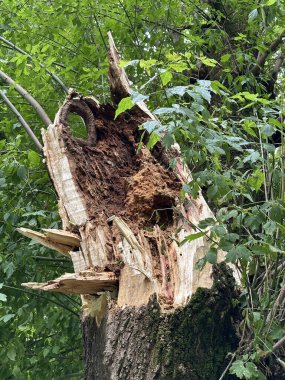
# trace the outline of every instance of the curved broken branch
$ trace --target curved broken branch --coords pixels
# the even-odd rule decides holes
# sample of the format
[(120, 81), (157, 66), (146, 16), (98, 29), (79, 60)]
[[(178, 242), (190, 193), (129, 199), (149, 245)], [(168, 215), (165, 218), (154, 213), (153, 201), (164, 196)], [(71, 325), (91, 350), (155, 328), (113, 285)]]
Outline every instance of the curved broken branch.
[(259, 54), (257, 60), (256, 64), (254, 66), (251, 71), (254, 76), (258, 76), (264, 66), (269, 55), (275, 52), (277, 52), (276, 51), (283, 41), (283, 39), (285, 36), (285, 28), (280, 35), (275, 39), (265, 51), (263, 54)]
[(28, 124), (17, 109), (16, 108), (10, 101), (2, 90), (0, 90), (0, 95), (5, 103), (11, 111), (15, 114), (17, 118), (28, 134), (34, 143), (37, 149), (41, 152), (42, 152), (43, 147), (37, 138)]
[[(59, 77), (48, 69), (40, 62), (38, 62), (39, 66), (43, 68), (45, 68), (45, 70), (60, 86), (64, 92), (65, 93), (67, 94), (68, 93), (68, 89)], [(7, 45), (12, 48), (16, 51), (24, 55), (28, 56), (30, 60), (33, 60), (33, 57), (29, 54), (14, 44), (8, 40), (1, 36), (0, 35), (0, 40), (4, 42)]]
[(46, 126), (48, 126), (52, 123), (48, 116), (42, 107), (33, 97), (30, 93), (21, 86), (18, 84), (4, 72), (0, 70), (0, 78), (8, 84), (13, 85), (16, 91), (21, 95), (22, 95), (25, 100), (35, 109), (42, 120)]
[(67, 126), (67, 120), (69, 112), (77, 114), (83, 118), (87, 130), (88, 136), (88, 144), (95, 145), (97, 140), (97, 134), (95, 124), (95, 119), (93, 113), (84, 98), (73, 98), (77, 95), (71, 88), (71, 93), (67, 98), (60, 110), (56, 118), (57, 122)]

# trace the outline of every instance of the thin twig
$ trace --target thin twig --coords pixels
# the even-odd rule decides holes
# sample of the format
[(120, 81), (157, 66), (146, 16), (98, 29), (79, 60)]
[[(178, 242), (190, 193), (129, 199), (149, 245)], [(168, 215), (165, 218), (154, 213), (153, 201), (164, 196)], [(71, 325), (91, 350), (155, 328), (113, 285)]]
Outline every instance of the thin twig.
[(222, 380), (224, 378), (228, 371), (236, 355), (236, 354), (235, 352), (232, 356), (232, 357), (227, 366), (220, 377), (219, 376), (219, 380)]
[(63, 304), (55, 301), (49, 298), (38, 294), (32, 291), (27, 290), (16, 287), (5, 285), (3, 285), (3, 287), (9, 289), (19, 291), (25, 293), (30, 294), (38, 298), (44, 299), (63, 308), (68, 311), (74, 315), (79, 318), (80, 315), (67, 307)]

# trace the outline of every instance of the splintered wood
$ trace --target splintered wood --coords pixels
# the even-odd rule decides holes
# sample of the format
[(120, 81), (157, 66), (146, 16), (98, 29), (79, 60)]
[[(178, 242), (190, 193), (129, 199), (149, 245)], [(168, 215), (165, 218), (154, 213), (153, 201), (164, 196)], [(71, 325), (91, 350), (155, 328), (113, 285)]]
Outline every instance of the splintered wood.
[(56, 279), (43, 283), (31, 282), (27, 283), (23, 283), (22, 286), (36, 290), (41, 290), (48, 291), (65, 293), (70, 294), (96, 294), (101, 292), (110, 291), (114, 291), (118, 284), (115, 274), (111, 272), (95, 273), (92, 271), (85, 271), (77, 274), (73, 273), (67, 273), (63, 275)]
[[(89, 295), (118, 288), (116, 299), (117, 305), (141, 306), (148, 303), (151, 295), (156, 294), (163, 311), (185, 305), (199, 287), (211, 288), (212, 284), (212, 266), (207, 263), (202, 270), (195, 269), (195, 264), (207, 253), (210, 243), (207, 235), (191, 241), (180, 244), (188, 235), (198, 233), (195, 227), (202, 219), (214, 217), (200, 192), (195, 200), (188, 195), (181, 201), (180, 191), (183, 184), (191, 181), (191, 174), (179, 155), (179, 146), (167, 150), (158, 142), (151, 152), (145, 147), (149, 137), (145, 132), (142, 148), (138, 149), (142, 136), (138, 127), (147, 120), (156, 119), (141, 101), (131, 110), (125, 112), (115, 119), (115, 107), (121, 99), (132, 94), (126, 72), (119, 65), (119, 56), (112, 37), (109, 32), (109, 78), (112, 97), (115, 105), (100, 105), (95, 98), (78, 97), (72, 90), (55, 118), (55, 123), (43, 131), (44, 153), (51, 178), (59, 199), (59, 209), (64, 231), (46, 230), (42, 233), (23, 229), (18, 230), (23, 234), (70, 257), (73, 261), (75, 274), (67, 274), (46, 283), (28, 283), (24, 285), (33, 289), (83, 294), (85, 302), (84, 313), (88, 315)], [(78, 113), (85, 121), (88, 137), (86, 141), (73, 137), (67, 119), (69, 112)], [(174, 169), (169, 169), (169, 162), (175, 158), (176, 165)]]

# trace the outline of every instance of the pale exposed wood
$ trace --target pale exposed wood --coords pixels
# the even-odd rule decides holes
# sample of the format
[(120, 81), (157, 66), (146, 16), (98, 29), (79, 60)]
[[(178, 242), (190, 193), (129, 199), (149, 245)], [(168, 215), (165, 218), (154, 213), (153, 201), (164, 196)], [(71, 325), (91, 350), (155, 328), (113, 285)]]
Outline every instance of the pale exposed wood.
[[(124, 69), (120, 67), (119, 62), (120, 64), (120, 57), (117, 49), (114, 42), (111, 32), (108, 32), (109, 48), (109, 81), (111, 89), (111, 94), (113, 95), (113, 99), (115, 103), (119, 103), (122, 98), (130, 96), (132, 92), (129, 81)], [(156, 120), (155, 116), (151, 114), (151, 113), (146, 106), (144, 102), (138, 102), (137, 105), (151, 120)]]
[[(108, 226), (104, 227), (99, 225), (94, 228), (94, 226), (91, 222), (87, 221), (84, 226), (80, 227), (79, 231), (81, 236), (82, 243), (81, 244), (82, 250), (84, 253), (85, 260), (88, 266), (95, 267), (105, 267), (108, 263), (107, 254), (107, 250), (106, 245), (108, 241), (107, 236)], [(91, 232), (94, 231), (94, 233)]]
[(77, 250), (79, 251), (70, 251), (70, 254), (69, 252), (72, 261), (75, 273), (78, 273), (85, 270), (85, 269), (89, 267), (88, 263), (86, 263), (86, 261), (81, 249)]
[(72, 247), (69, 245), (65, 245), (52, 240), (49, 238), (44, 234), (37, 231), (34, 231), (30, 229), (24, 228), (17, 228), (17, 231), (23, 235), (39, 243), (44, 246), (57, 251), (69, 257), (70, 257), (69, 253)]
[(153, 278), (151, 273), (152, 269), (150, 261), (146, 260), (147, 255), (144, 249), (140, 244), (132, 231), (128, 226), (121, 218), (113, 216), (108, 221), (113, 223), (119, 230), (122, 235), (127, 241), (122, 240), (121, 249), (123, 256), (124, 262), (132, 268), (145, 275), (149, 279)]
[[(41, 284), (37, 283), (28, 283), (29, 287), (42, 290), (72, 292), (82, 294), (84, 315), (88, 315), (94, 305), (96, 311), (102, 303), (96, 301), (89, 295), (109, 290), (120, 282), (116, 304), (121, 307), (125, 305), (139, 307), (148, 303), (152, 294), (156, 294), (162, 310), (184, 306), (199, 287), (211, 288), (213, 283), (212, 274), (212, 265), (208, 264), (200, 271), (195, 268), (196, 263), (205, 256), (211, 244), (208, 235), (180, 244), (187, 236), (199, 232), (196, 227), (200, 221), (214, 216), (201, 193), (194, 199), (188, 194), (181, 203), (178, 190), (172, 192), (165, 186), (155, 194), (157, 182), (154, 187), (154, 193), (148, 194), (148, 172), (141, 166), (128, 180), (131, 184), (137, 177), (143, 180), (136, 183), (136, 190), (147, 197), (162, 196), (167, 195), (173, 202), (173, 218), (166, 229), (154, 224), (147, 228), (133, 218), (130, 223), (115, 214), (107, 220), (108, 215), (101, 211), (99, 215), (91, 214), (87, 206), (87, 198), (83, 188), (78, 183), (76, 161), (70, 153), (63, 137), (65, 128), (60, 117), (63, 113), (61, 108), (55, 118), (54, 125), (50, 125), (47, 130), (43, 132), (44, 152), (50, 174), (59, 199), (59, 208), (64, 230), (74, 225), (79, 232), (78, 236), (65, 231), (45, 230), (45, 234), (36, 235), (38, 241), (60, 246), (62, 250), (67, 251), (73, 262), (75, 273), (62, 276), (58, 279)], [(119, 65), (119, 55), (110, 32), (108, 33), (110, 48), (109, 56), (110, 64), (109, 79), (114, 100), (117, 104), (122, 98), (132, 93), (126, 73)], [(169, 170), (146, 149), (142, 147), (139, 158), (146, 166), (155, 161), (152, 168), (158, 179)], [(179, 145), (171, 147), (177, 152), (176, 165), (173, 171), (181, 185), (192, 180), (191, 173), (179, 156)], [(95, 119), (97, 114), (104, 115), (104, 108), (93, 98), (83, 99), (91, 108)], [(142, 118), (155, 119), (143, 102), (136, 105), (143, 111)], [(118, 279), (111, 274), (104, 270), (111, 270), (117, 273)], [(107, 282), (105, 276), (111, 276), (113, 282)], [(129, 204), (128, 192), (125, 203), (127, 208)], [(223, 259), (223, 252), (219, 252), (219, 260)], [(89, 275), (82, 276), (90, 268)], [(77, 251), (69, 249), (73, 245)], [(164, 153), (167, 160), (168, 154), (166, 150)], [(133, 191), (130, 185), (130, 196)], [(104, 143), (103, 139), (97, 143)], [(146, 179), (143, 184), (144, 174)], [(93, 183), (91, 178), (91, 188)]]
[(101, 272), (85, 271), (78, 273), (67, 273), (63, 275), (56, 279), (43, 283), (31, 282), (22, 284), (24, 287), (36, 290), (50, 291), (55, 292), (59, 292), (69, 294), (96, 294), (99, 292), (112, 291), (118, 286), (118, 281), (114, 273), (110, 272)]
[(62, 138), (62, 125), (53, 124), (48, 127), (46, 131), (42, 131), (42, 135), (44, 144), (44, 152), (50, 175), (57, 193), (60, 199), (61, 216), (63, 217), (64, 226), (73, 225), (81, 226), (87, 222), (88, 218), (88, 214), (85, 203), (77, 187), (72, 174), (70, 165), (72, 164), (67, 158), (64, 144)]
[(55, 242), (73, 247), (79, 247), (80, 245), (81, 240), (79, 236), (78, 235), (68, 231), (55, 229), (41, 229), (44, 231), (47, 238)]

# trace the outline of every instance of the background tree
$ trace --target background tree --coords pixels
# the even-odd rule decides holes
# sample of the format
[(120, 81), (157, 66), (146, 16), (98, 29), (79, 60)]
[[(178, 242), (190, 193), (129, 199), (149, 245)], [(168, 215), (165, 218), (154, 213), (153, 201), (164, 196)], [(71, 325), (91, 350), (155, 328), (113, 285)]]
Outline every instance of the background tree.
[[(1, 4), (1, 69), (27, 89), (44, 107), (52, 120), (64, 95), (64, 88), (46, 69), (60, 77), (66, 87), (74, 87), (85, 95), (97, 92), (103, 102), (108, 102), (106, 48), (106, 31), (113, 30), (125, 61), (132, 61), (126, 68), (137, 87), (136, 91), (150, 97), (148, 104), (161, 118), (161, 124), (150, 130), (154, 142), (166, 128), (163, 142), (167, 147), (175, 140), (179, 141), (185, 159), (195, 175), (193, 181), (182, 190), (195, 196), (200, 185), (217, 212), (218, 223), (212, 225), (212, 233), (220, 238), (219, 247), (227, 252), (227, 260), (235, 263), (241, 272), (244, 289), (240, 300), (244, 315), (241, 327), (241, 343), (231, 370), (241, 378), (257, 378), (256, 365), (270, 378), (269, 364), (274, 358), (282, 364), (282, 354), (284, 285), (283, 219), (284, 215), (283, 140), (283, 46), (284, 2), (270, 0), (263, 2), (210, 1), (205, 3), (172, 1), (144, 2), (143, 6), (133, 1), (100, 4), (86, 1), (65, 3), (61, 1), (41, 2), (21, 2), (7, 1)], [(31, 245), (34, 255), (27, 251), (26, 242), (15, 231), (15, 227), (23, 226), (40, 227), (58, 227), (59, 219), (55, 212), (55, 196), (50, 187), (47, 174), (38, 154), (7, 107), (1, 107), (1, 218), (2, 222), (1, 255), (4, 286), (1, 305), (3, 342), (10, 342), (2, 348), (5, 360), (1, 368), (1, 377), (20, 377), (22, 372), (29, 372), (32, 379), (45, 371), (55, 377), (82, 370), (77, 349), (81, 350), (77, 299), (51, 295), (30, 295), (23, 290), (16, 290), (22, 282), (52, 278), (63, 270), (70, 271), (69, 263), (60, 258), (60, 267), (54, 268), (54, 253), (48, 252), (52, 261), (46, 260), (48, 254), (36, 245)], [(28, 121), (37, 135), (42, 124), (33, 110), (14, 90), (3, 82), (2, 88)], [(214, 262), (217, 246), (213, 246), (206, 259)], [(74, 132), (79, 129), (80, 121), (74, 118)], [(62, 311), (61, 306), (69, 310), (70, 318)], [(79, 341), (70, 347), (69, 341)]]

